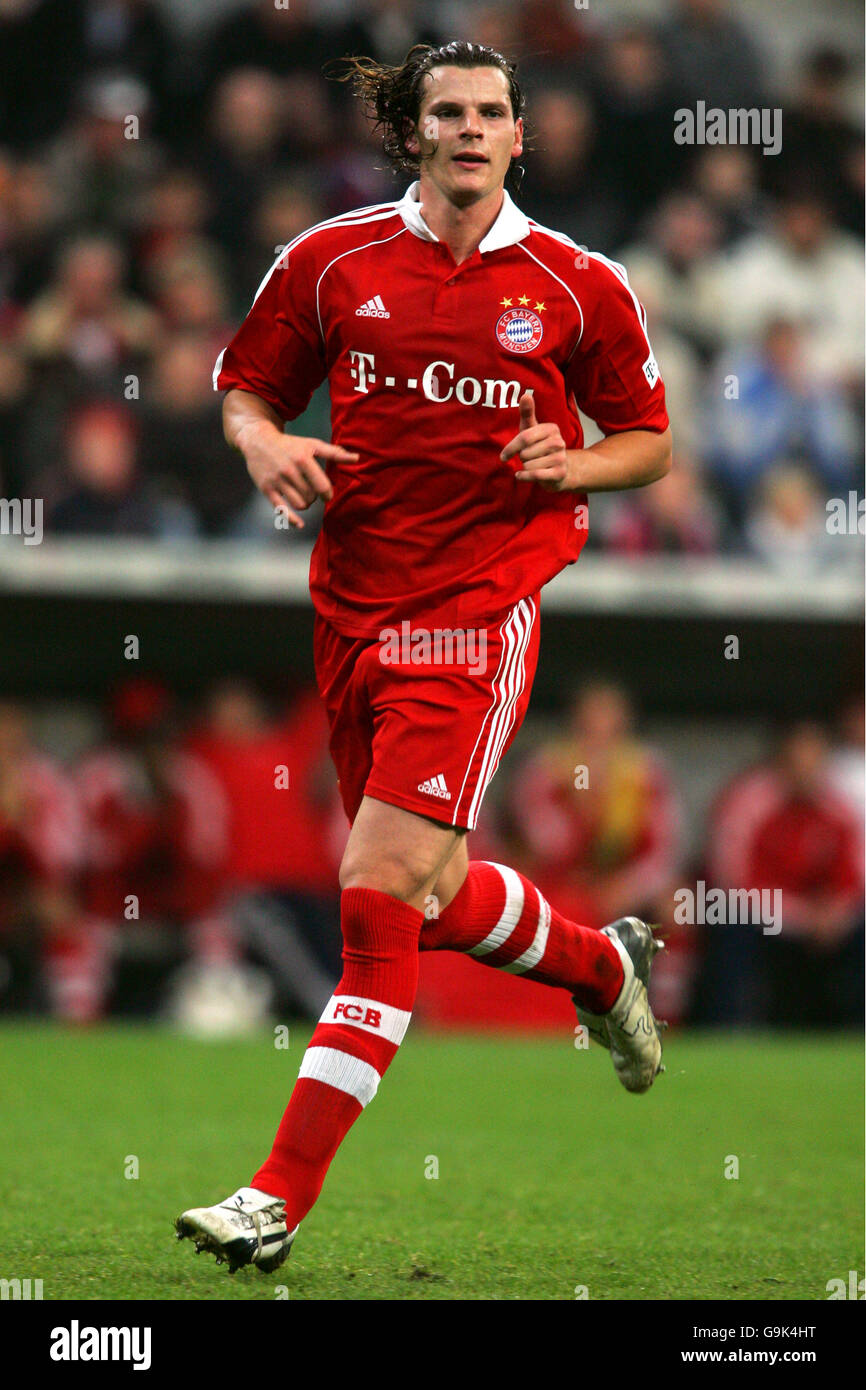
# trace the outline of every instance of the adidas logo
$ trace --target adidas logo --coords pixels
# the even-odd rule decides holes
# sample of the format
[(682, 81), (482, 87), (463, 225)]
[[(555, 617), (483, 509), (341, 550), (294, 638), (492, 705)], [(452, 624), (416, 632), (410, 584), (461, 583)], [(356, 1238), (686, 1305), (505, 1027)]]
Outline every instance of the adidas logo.
[(390, 313), (386, 308), (380, 296), (376, 295), (356, 310), (356, 316), (360, 316), (389, 319), (391, 317)]
[(445, 800), (451, 800), (451, 794), (447, 787), (443, 774), (438, 774), (433, 778), (425, 781), (418, 785), (418, 789), (420, 792), (438, 797)]

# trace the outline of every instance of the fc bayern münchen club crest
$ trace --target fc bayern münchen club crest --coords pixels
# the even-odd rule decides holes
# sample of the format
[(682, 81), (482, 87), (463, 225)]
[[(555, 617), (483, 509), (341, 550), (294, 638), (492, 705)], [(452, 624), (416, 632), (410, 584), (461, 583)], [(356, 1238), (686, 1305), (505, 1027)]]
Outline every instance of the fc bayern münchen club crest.
[(541, 318), (532, 310), (520, 307), (506, 310), (499, 319), (496, 326), (496, 336), (501, 346), (514, 353), (522, 354), (530, 352), (540, 344), (544, 331)]

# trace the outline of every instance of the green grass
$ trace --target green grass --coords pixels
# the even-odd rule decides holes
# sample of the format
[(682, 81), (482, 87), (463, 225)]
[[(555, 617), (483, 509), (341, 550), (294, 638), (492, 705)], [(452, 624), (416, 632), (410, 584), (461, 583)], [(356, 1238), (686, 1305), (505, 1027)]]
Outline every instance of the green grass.
[[(576, 1052), (569, 1041), (409, 1035), (375, 1101), (349, 1134), (287, 1265), (269, 1278), (247, 1269), (234, 1276), (173, 1238), (172, 1218), (186, 1206), (213, 1202), (248, 1180), (269, 1147), (311, 1027), (292, 1028), (290, 1050), (277, 1050), (270, 1035), (240, 1042), (199, 1042), (154, 1029), (108, 1028), (81, 1033), (23, 1024), (0, 1027), (0, 1277), (43, 1278), (45, 1299), (273, 1300), (282, 1284), (292, 1299), (573, 1299), (580, 1284), (592, 1299), (826, 1299), (826, 1281), (862, 1268), (862, 1045), (851, 1037), (668, 1035), (665, 1074), (646, 1098), (622, 1092), (602, 1051)], [(138, 1180), (123, 1177), (128, 1155), (139, 1158)], [(723, 1176), (730, 1155), (740, 1161), (737, 1181)], [(438, 1158), (439, 1178), (424, 1178), (429, 1155)]]

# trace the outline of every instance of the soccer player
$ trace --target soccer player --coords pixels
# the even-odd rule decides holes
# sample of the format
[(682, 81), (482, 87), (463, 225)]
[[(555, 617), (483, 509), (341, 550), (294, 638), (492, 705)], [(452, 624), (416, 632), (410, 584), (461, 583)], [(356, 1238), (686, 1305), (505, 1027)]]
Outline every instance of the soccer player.
[[(251, 1262), (267, 1273), (283, 1262), (344, 1136), (373, 1097), (410, 1024), (421, 949), (468, 951), (484, 965), (567, 989), (588, 1032), (610, 1050), (617, 1076), (629, 1091), (645, 1092), (661, 1068), (661, 1044), (646, 993), (655, 941), (647, 924), (628, 916), (599, 931), (568, 921), (523, 876), (505, 865), (470, 861), (467, 844), (488, 785), (524, 718), (538, 655), (539, 590), (577, 558), (586, 537), (587, 493), (650, 485), (670, 468), (671, 442), (662, 381), (647, 335), (645, 316), (622, 267), (531, 221), (503, 187), (523, 147), (523, 100), (513, 65), (488, 47), (455, 41), (436, 49), (417, 44), (398, 67), (348, 59), (356, 91), (373, 112), (394, 166), (419, 175), (401, 200), (341, 215), (304, 232), (282, 252), (263, 282), (247, 318), (216, 364), (213, 383), (224, 392), (225, 437), (244, 457), (253, 482), (294, 527), (319, 497), (326, 509), (311, 561), (315, 660), (343, 802), (352, 827), (340, 873), (344, 972), (310, 1042), (270, 1154), (247, 1186), (216, 1206), (184, 1211), (176, 1229), (233, 1269)], [(332, 443), (283, 432), (327, 377), (332, 402)], [(596, 421), (606, 438), (584, 450), (577, 405)]]

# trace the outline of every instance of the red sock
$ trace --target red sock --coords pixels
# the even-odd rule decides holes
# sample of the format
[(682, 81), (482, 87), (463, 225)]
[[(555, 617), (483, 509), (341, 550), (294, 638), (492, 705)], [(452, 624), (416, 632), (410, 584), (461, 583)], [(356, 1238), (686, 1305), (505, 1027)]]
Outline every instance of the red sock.
[(623, 986), (622, 962), (612, 942), (599, 931), (573, 923), (552, 909), (529, 879), (506, 866), (474, 860), (459, 892), (437, 920), (425, 921), (421, 932), (420, 949), (448, 949), (469, 953), (485, 965), (551, 985), (567, 988), (582, 1006), (595, 1013), (608, 1012)]
[(373, 1096), (407, 1029), (415, 999), (418, 974), (418, 938), (423, 915), (397, 899), (372, 889), (348, 888), (341, 895), (344, 973), (310, 1040), (291, 1098), (279, 1127), (270, 1156), (251, 1181), (251, 1187), (285, 1199), (287, 1227), (292, 1230), (315, 1203), (330, 1164), (346, 1133)]

